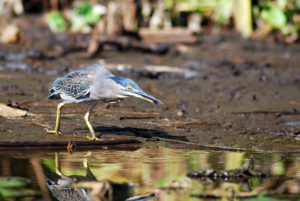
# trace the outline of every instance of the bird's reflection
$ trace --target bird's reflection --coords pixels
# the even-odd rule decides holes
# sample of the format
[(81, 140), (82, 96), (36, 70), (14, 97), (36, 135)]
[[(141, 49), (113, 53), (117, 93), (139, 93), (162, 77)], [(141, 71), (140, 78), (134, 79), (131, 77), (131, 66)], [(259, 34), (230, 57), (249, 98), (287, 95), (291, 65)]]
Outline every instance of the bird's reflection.
[(86, 172), (86, 176), (76, 175), (72, 175), (68, 176), (64, 175), (61, 171), (60, 166), (59, 154), (55, 152), (55, 167), (56, 165), (55, 173), (53, 172), (47, 174), (47, 185), (50, 191), (55, 198), (60, 201), (72, 200), (77, 201), (113, 201), (124, 200), (132, 195), (132, 185), (129, 183), (124, 183), (120, 184), (104, 180), (99, 182), (90, 170), (88, 165), (87, 158), (84, 159), (83, 164), (85, 168)]

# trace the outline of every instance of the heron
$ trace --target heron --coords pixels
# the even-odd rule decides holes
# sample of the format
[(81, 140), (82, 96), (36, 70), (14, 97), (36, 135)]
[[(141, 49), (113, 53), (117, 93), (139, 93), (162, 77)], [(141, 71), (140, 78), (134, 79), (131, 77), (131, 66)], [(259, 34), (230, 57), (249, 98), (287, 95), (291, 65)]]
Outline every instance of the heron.
[(49, 99), (58, 100), (64, 100), (57, 105), (57, 110), (55, 128), (54, 130), (45, 129), (47, 133), (52, 133), (56, 135), (63, 135), (60, 129), (61, 110), (65, 104), (76, 103), (78, 104), (83, 103), (88, 105), (88, 109), (84, 117), (85, 122), (90, 132), (91, 136), (88, 134), (86, 139), (95, 140), (100, 140), (100, 138), (96, 137), (95, 132), (89, 120), (91, 112), (99, 102), (110, 103), (114, 103), (119, 102), (123, 99), (129, 97), (135, 97), (157, 104), (163, 104), (160, 100), (142, 90), (136, 82), (128, 78), (115, 76), (108, 68), (100, 65), (90, 65), (79, 68), (62, 77), (57, 78), (50, 87), (49, 90), (50, 95), (48, 97)]

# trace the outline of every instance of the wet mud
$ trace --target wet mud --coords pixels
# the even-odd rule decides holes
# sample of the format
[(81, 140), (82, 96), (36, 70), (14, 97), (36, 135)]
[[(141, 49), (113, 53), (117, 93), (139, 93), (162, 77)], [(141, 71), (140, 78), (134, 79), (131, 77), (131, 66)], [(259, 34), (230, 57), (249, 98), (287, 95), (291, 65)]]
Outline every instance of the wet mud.
[[(98, 136), (106, 139), (128, 137), (145, 141), (155, 137), (158, 143), (165, 139), (181, 142), (187, 146), (191, 144), (228, 148), (241, 148), (245, 150), (288, 152), (299, 152), (300, 145), (299, 138), (300, 128), (298, 123), (300, 102), (299, 97), (300, 82), (299, 57), (300, 48), (296, 45), (277, 44), (268, 40), (258, 42), (244, 39), (232, 33), (223, 33), (219, 35), (204, 35), (200, 37), (200, 42), (195, 45), (182, 45), (185, 51), (173, 44), (171, 51), (163, 55), (153, 54), (135, 51), (120, 52), (111, 50), (104, 51), (92, 58), (84, 57), (84, 51), (79, 48), (66, 54), (55, 53), (56, 49), (65, 48), (66, 42), (61, 42), (60, 37), (65, 37), (69, 42), (73, 38), (84, 40), (87, 36), (52, 35), (47, 38), (40, 34), (34, 34), (36, 38), (27, 44), (17, 45), (0, 45), (0, 62), (1, 76), (0, 83), (1, 93), (0, 102), (15, 107), (27, 110), (31, 115), (18, 118), (8, 118), (0, 117), (1, 140), (35, 140), (40, 141), (59, 140), (52, 136), (46, 135), (44, 128), (54, 128), (57, 101), (46, 100), (48, 94), (48, 87), (57, 77), (65, 74), (72, 70), (84, 65), (107, 63), (109, 67), (120, 64), (125, 65), (130, 64), (133, 68), (111, 68), (117, 75), (130, 77), (138, 82), (144, 90), (158, 97), (165, 104), (161, 106), (157, 106), (132, 98), (127, 99), (118, 104), (110, 105), (100, 103), (95, 110), (91, 119), (92, 124)], [(62, 112), (62, 130), (68, 136), (84, 136), (89, 132), (82, 117), (88, 108), (84, 105), (67, 105)], [(159, 68), (162, 65), (180, 69), (182, 72), (146, 70), (149, 65)]]

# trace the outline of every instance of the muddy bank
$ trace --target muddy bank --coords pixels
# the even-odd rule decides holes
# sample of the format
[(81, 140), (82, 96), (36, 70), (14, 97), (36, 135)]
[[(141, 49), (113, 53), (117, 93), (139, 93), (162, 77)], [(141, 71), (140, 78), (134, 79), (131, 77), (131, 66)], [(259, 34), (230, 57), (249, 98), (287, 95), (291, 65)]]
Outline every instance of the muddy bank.
[[(99, 104), (91, 120), (97, 135), (108, 139), (126, 137), (139, 139), (143, 141), (151, 140), (155, 137), (180, 141), (184, 144), (192, 143), (219, 147), (242, 148), (252, 150), (285, 151), (299, 151), (300, 146), (299, 137), (300, 130), (299, 117), (300, 102), (299, 97), (300, 81), (298, 65), (300, 61), (298, 56), (300, 49), (297, 45), (277, 44), (269, 40), (261, 41), (246, 40), (232, 33), (213, 34), (200, 36), (199, 43), (192, 45), (173, 45), (166, 54), (155, 54), (136, 51), (117, 51), (112, 48), (104, 51), (92, 58), (86, 57), (85, 50), (78, 47), (89, 40), (87, 36), (79, 37), (65, 34), (55, 35), (42, 31), (31, 35), (24, 29), (24, 37), (28, 40), (20, 45), (0, 45), (0, 85), (1, 93), (0, 102), (20, 107), (35, 115), (12, 119), (0, 117), (0, 140), (58, 140), (50, 136), (46, 137), (45, 128), (54, 128), (57, 101), (46, 100), (49, 86), (56, 78), (82, 65), (107, 63), (117, 75), (130, 77), (138, 82), (143, 89), (162, 100), (165, 104), (161, 106), (152, 105), (142, 101), (130, 98), (116, 105)], [(86, 111), (86, 105), (68, 105), (63, 110), (62, 129), (67, 135), (84, 136), (88, 131), (82, 117)], [(163, 66), (176, 67), (180, 72), (158, 70)], [(76, 44), (67, 54), (64, 49), (71, 44)], [(125, 68), (118, 68), (118, 64), (122, 64)], [(73, 43), (80, 39), (82, 43)], [(153, 67), (151, 71), (147, 70), (149, 66)]]

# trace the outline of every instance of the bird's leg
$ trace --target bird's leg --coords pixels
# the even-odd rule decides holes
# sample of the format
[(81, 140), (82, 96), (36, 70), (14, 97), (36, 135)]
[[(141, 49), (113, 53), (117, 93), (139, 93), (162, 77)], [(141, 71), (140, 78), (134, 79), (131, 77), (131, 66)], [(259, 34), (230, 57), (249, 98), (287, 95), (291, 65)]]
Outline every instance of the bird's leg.
[(60, 176), (60, 177), (64, 179), (65, 178), (69, 178), (67, 176), (63, 175), (62, 171), (61, 173), (60, 161), (59, 157), (59, 153), (55, 152), (55, 173)]
[(60, 163), (59, 159), (58, 154), (59, 153), (55, 152), (55, 164), (56, 174), (60, 175), (58, 176), (63, 176), (63, 174), (61, 172), (60, 167)]
[(57, 111), (56, 122), (55, 128), (54, 130), (50, 130), (46, 129), (46, 132), (49, 133), (53, 133), (57, 135), (60, 135), (58, 134), (62, 135), (62, 133), (59, 128), (60, 128), (60, 124), (61, 110), (63, 106), (64, 106), (66, 102), (61, 102), (63, 103), (59, 103), (57, 107)]
[(87, 139), (94, 140), (100, 140), (100, 138), (97, 138), (95, 135), (94, 129), (93, 128), (89, 121), (89, 118), (90, 114), (95, 106), (97, 105), (97, 103), (93, 103), (95, 104), (92, 104), (88, 106), (88, 110), (84, 117), (84, 119), (89, 129), (92, 136), (91, 138), (88, 134)]

